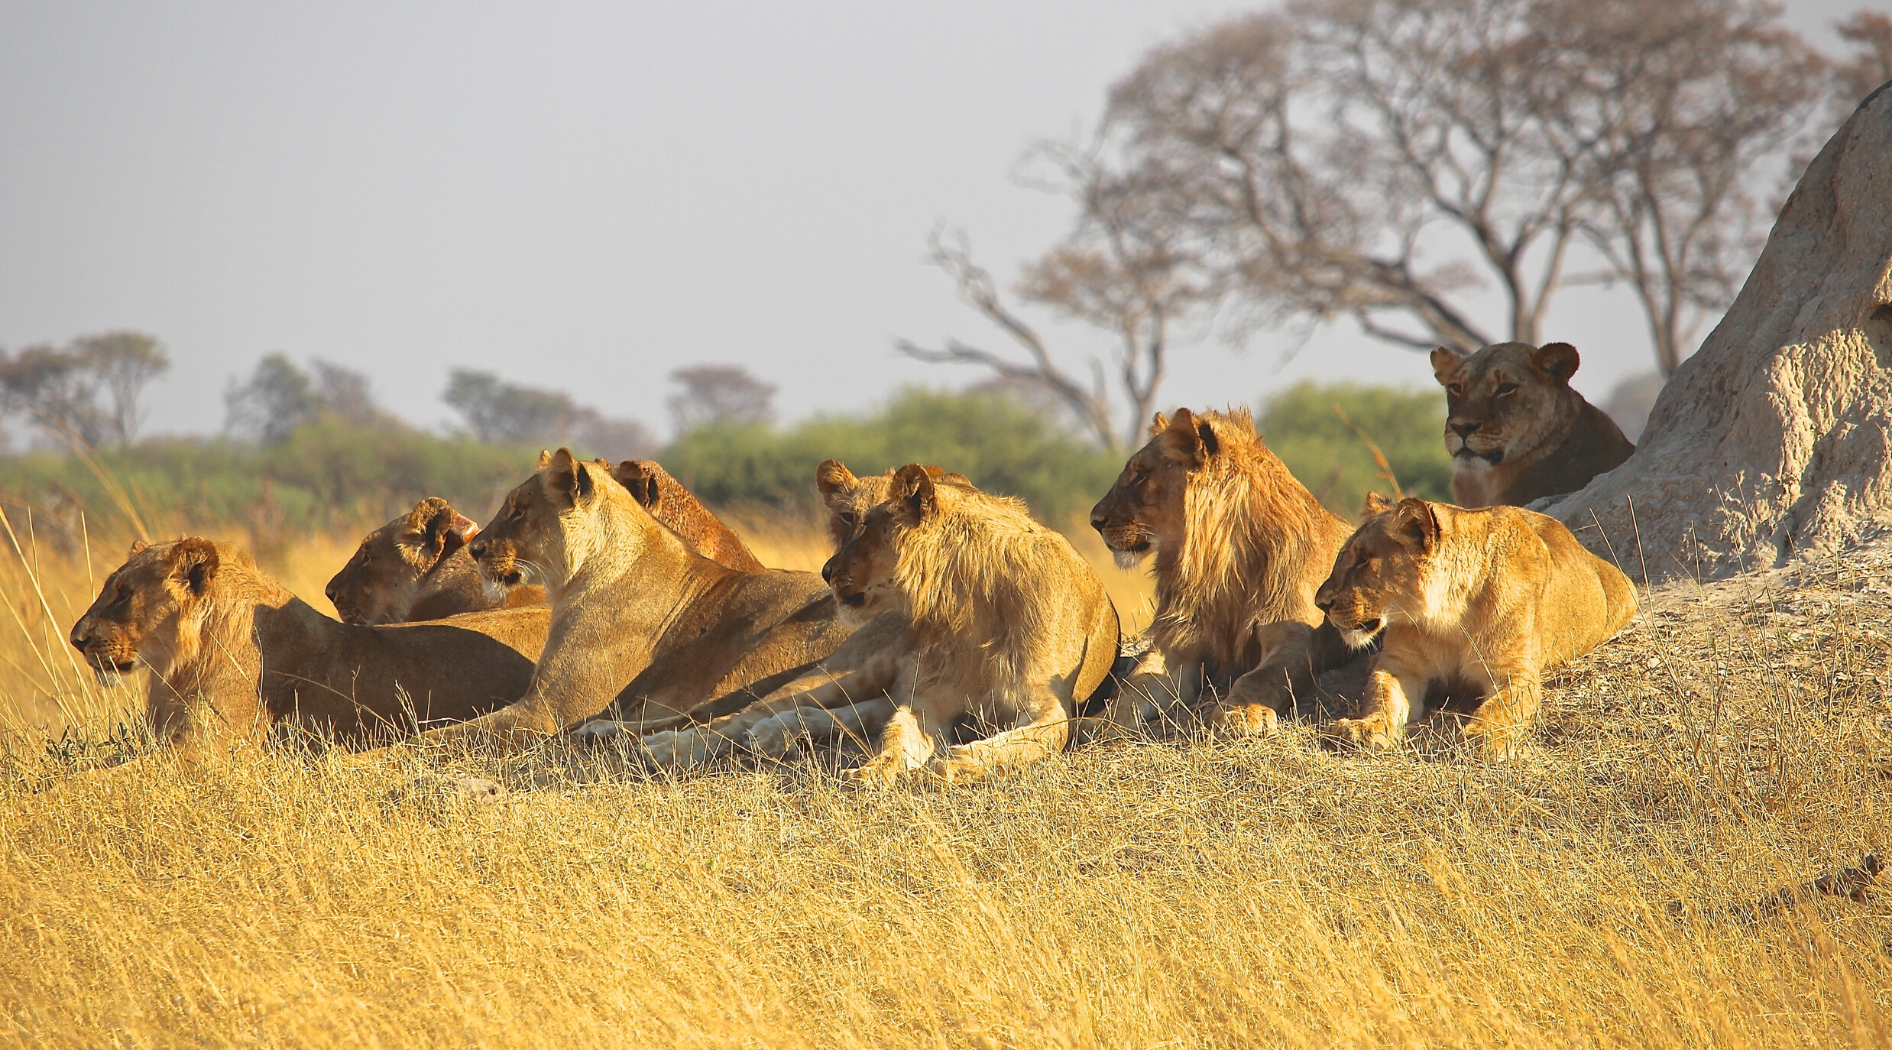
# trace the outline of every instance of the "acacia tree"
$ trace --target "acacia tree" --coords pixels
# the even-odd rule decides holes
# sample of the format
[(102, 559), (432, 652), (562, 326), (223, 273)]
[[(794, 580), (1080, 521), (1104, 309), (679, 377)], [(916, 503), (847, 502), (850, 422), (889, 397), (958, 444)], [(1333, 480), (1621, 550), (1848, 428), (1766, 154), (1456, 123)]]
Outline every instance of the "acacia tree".
[(707, 364), (681, 368), (672, 372), (670, 379), (682, 388), (667, 399), (676, 432), (680, 434), (702, 426), (768, 422), (773, 416), (773, 396), (778, 388), (757, 378), (742, 366)]
[(23, 415), (35, 425), (66, 440), (76, 440), (90, 446), (131, 444), (146, 415), (140, 403), (145, 387), (170, 367), (168, 355), (156, 337), (132, 331), (114, 331), (75, 338), (65, 347), (42, 344), (23, 349), (17, 356), (0, 352), (0, 408)]

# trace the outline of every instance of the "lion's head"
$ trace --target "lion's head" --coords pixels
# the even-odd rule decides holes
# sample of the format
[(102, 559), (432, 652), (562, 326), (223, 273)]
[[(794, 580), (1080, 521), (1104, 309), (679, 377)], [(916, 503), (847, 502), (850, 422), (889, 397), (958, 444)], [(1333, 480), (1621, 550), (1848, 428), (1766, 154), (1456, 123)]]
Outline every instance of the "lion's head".
[(97, 598), (74, 626), (69, 638), (101, 680), (108, 682), (135, 669), (141, 660), (163, 673), (177, 657), (180, 643), (212, 603), (212, 589), (222, 563), (217, 547), (208, 540), (193, 537), (157, 544), (133, 543), (129, 559), (106, 579)]
[[(827, 459), (816, 468), (817, 489), (828, 512), (825, 522), (833, 550), (837, 551), (858, 532), (868, 512), (888, 499), (897, 470), (890, 470), (878, 475), (856, 476), (842, 463)], [(934, 483), (970, 488), (972, 484), (966, 476), (932, 465), (918, 465)]]
[(1447, 392), (1448, 412), (1444, 444), (1460, 468), (1489, 468), (1543, 443), (1545, 436), (1568, 424), (1572, 409), (1570, 382), (1579, 365), (1579, 353), (1569, 343), (1549, 343), (1540, 348), (1519, 342), (1493, 344), (1467, 356), (1441, 346), (1430, 354), (1436, 380)]
[(418, 503), (408, 514), (398, 517), (365, 537), (350, 560), (328, 583), (325, 592), (342, 620), (349, 623), (371, 625), (403, 622), (409, 618), (419, 583), (441, 563), (475, 535), (478, 526), (439, 497), (430, 497)]
[(1090, 523), (1098, 532), (1121, 568), (1134, 568), (1144, 556), (1160, 548), (1180, 546), (1187, 531), (1187, 497), (1191, 472), (1198, 471), (1223, 452), (1224, 436), (1218, 432), (1218, 426), (1245, 424), (1252, 436), (1252, 418), (1242, 409), (1220, 420), (1212, 413), (1197, 415), (1184, 407), (1168, 419), (1157, 413), (1150, 429), (1150, 440), (1130, 457), (1115, 483), (1091, 511)]
[(885, 478), (885, 498), (869, 506), (854, 520), (850, 534), (839, 543), (836, 553), (823, 565), (822, 576), (830, 585), (839, 604), (842, 623), (858, 628), (885, 612), (904, 610), (905, 599), (895, 579), (898, 562), (898, 544), (901, 534), (917, 526), (939, 510), (935, 478), (947, 476), (937, 468), (910, 463)]
[(555, 453), (542, 453), (534, 474), (508, 493), (495, 517), (468, 545), (488, 595), (499, 596), (522, 584), (533, 583), (552, 589), (563, 586), (575, 568), (573, 556), (597, 538), (588, 512), (600, 499), (603, 486), (617, 487), (603, 463), (578, 461), (563, 447)]
[(729, 568), (744, 572), (763, 572), (766, 568), (735, 533), (698, 501), (690, 491), (654, 460), (625, 460), (610, 469), (611, 476), (657, 521), (681, 537), (697, 553)]
[(1316, 592), (1316, 603), (1350, 647), (1363, 648), (1384, 630), (1390, 617), (1414, 615), (1408, 605), (1423, 598), (1422, 576), (1427, 561), (1439, 537), (1440, 525), (1431, 505), (1423, 500), (1409, 497), (1396, 504), (1369, 493), (1366, 510), (1370, 516), (1342, 547), (1330, 575)]

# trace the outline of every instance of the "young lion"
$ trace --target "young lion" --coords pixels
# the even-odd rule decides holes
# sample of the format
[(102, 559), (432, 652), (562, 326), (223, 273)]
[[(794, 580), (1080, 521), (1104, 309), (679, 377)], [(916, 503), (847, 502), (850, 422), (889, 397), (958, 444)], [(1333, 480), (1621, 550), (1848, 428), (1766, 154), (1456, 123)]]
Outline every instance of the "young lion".
[[(466, 612), (544, 602), (544, 592), (536, 586), (522, 586), (496, 597), (486, 593), (465, 543), (477, 532), (477, 525), (437, 497), (429, 497), (408, 513), (366, 536), (349, 562), (329, 582), (326, 593), (345, 623), (388, 624), (440, 618)], [(612, 469), (612, 475), (662, 524), (676, 532), (701, 555), (740, 571), (767, 571), (737, 535), (699, 503), (692, 493), (654, 461), (626, 461)], [(550, 453), (542, 453), (538, 467), (544, 467)]]
[(288, 721), (355, 743), (404, 734), (418, 722), (467, 718), (511, 703), (524, 693), (546, 632), (547, 611), (542, 607), (479, 613), (439, 622), (380, 628), (343, 625), (317, 612), (257, 569), (246, 553), (205, 539), (187, 538), (153, 545), (135, 544), (128, 561), (107, 578), (97, 599), (73, 627), (70, 640), (102, 678), (129, 673), (141, 664), (153, 671), (146, 702), (149, 721), (158, 738), (194, 758), (213, 755), (218, 744), (254, 741), (276, 723)]
[(643, 732), (736, 711), (804, 672), (835, 649), (850, 631), (837, 620), (832, 597), (814, 574), (782, 571), (737, 572), (697, 555), (675, 532), (661, 525), (598, 464), (581, 462), (561, 448), (540, 470), (508, 494), (497, 519), (468, 544), (483, 579), (495, 591), (531, 582), (544, 586), (552, 605), (550, 632), (530, 688), (520, 702), (471, 722), (429, 733), (427, 743), (481, 743), (508, 750), (572, 728), (615, 706), (622, 721)]
[(1449, 410), (1444, 442), (1456, 465), (1451, 484), (1454, 499), (1462, 506), (1524, 505), (1540, 498), (1574, 492), (1624, 462), (1635, 450), (1614, 421), (1568, 385), (1580, 362), (1577, 350), (1568, 343), (1549, 343), (1540, 348), (1515, 342), (1490, 345), (1469, 356), (1441, 347), (1431, 353), (1436, 381), (1447, 390)]
[(1314, 605), (1314, 593), (1350, 530), (1342, 520), (1326, 510), (1263, 443), (1247, 410), (1195, 413), (1183, 408), (1170, 420), (1157, 413), (1148, 443), (1131, 457), (1113, 487), (1092, 511), (1091, 523), (1126, 570), (1155, 551), (1156, 612), (1148, 633), (1153, 644), (1120, 689), (1107, 717), (1116, 724), (1132, 728), (1144, 720), (1146, 704), (1166, 718), (1197, 701), (1206, 687), (1220, 700), (1209, 721), (1217, 731), (1238, 734), (1271, 732), (1297, 696), (1308, 694), (1318, 673), (1346, 661), (1349, 653)]
[(1541, 702), (1541, 669), (1563, 663), (1611, 639), (1637, 613), (1637, 601), (1631, 583), (1617, 568), (1586, 550), (1560, 521), (1516, 507), (1468, 509), (1411, 498), (1396, 504), (1370, 496), (1369, 518), (1348, 541), (1316, 600), (1350, 645), (1362, 646), (1383, 635), (1383, 646), (1373, 660), (1361, 717), (1336, 721), (1328, 730), (1329, 739), (1375, 749), (1394, 746), (1408, 723), (1423, 715), (1428, 698), (1444, 696), (1479, 701), (1461, 726), (1462, 738), (1488, 757), (1504, 757), (1527, 733)]
[[(902, 655), (892, 693), (896, 707), (873, 758), (853, 773), (862, 781), (884, 783), (911, 769), (929, 768), (951, 781), (977, 778), (1040, 760), (1064, 747), (1076, 704), (1103, 683), (1116, 657), (1119, 621), (1102, 585), (1063, 537), (1032, 520), (1021, 503), (956, 484), (938, 483), (921, 464), (909, 464), (894, 474), (886, 500), (868, 511), (857, 530), (823, 568), (845, 620), (860, 624), (889, 611), (907, 614), (914, 647)], [(1011, 727), (983, 740), (953, 747), (939, 760), (935, 751), (960, 715)]]

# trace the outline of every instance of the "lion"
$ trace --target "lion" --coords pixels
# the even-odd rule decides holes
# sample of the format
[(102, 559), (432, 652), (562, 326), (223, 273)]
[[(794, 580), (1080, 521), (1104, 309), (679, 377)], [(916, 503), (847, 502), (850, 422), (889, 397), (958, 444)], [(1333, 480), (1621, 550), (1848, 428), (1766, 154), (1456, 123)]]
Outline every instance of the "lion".
[(293, 724), (351, 745), (410, 734), (415, 723), (463, 719), (502, 707), (525, 694), (550, 618), (544, 606), (469, 614), (444, 621), (389, 627), (343, 625), (309, 606), (259, 570), (245, 551), (205, 539), (189, 537), (155, 544), (134, 543), (128, 560), (105, 580), (99, 595), (73, 628), (69, 639), (103, 680), (146, 666), (151, 672), (146, 709), (155, 737), (191, 758), (211, 757), (226, 745), (258, 741), (277, 725)]
[[(646, 735), (640, 743), (646, 759), (656, 767), (678, 772), (708, 763), (739, 751), (763, 758), (781, 758), (799, 740), (850, 736), (863, 740), (879, 730), (893, 714), (893, 702), (886, 694), (897, 682), (902, 662), (914, 645), (904, 615), (890, 612), (853, 634), (815, 668), (748, 707), (708, 723)], [(868, 511), (887, 500), (896, 471), (858, 477), (837, 460), (826, 460), (816, 468), (816, 486), (827, 512), (825, 523), (833, 551), (837, 551), (858, 533)], [(922, 468), (935, 483), (971, 488), (966, 476), (929, 465)], [(595, 722), (582, 728), (581, 735), (594, 742), (622, 732), (616, 724)]]
[(1554, 342), (1537, 348), (1517, 341), (1488, 346), (1468, 356), (1440, 346), (1430, 355), (1436, 381), (1447, 391), (1448, 415), (1444, 439), (1456, 467), (1450, 485), (1455, 502), (1469, 508), (1497, 505), (1523, 506), (1541, 498), (1574, 492), (1624, 462), (1635, 450), (1614, 421), (1568, 385), (1579, 364), (1579, 352), (1568, 343)]
[[(927, 769), (951, 781), (976, 779), (1041, 760), (1063, 748), (1078, 704), (1104, 683), (1116, 658), (1120, 624), (1101, 583), (1064, 537), (1033, 520), (1021, 502), (938, 480), (921, 464), (908, 464), (894, 474), (885, 500), (868, 510), (857, 529), (823, 568), (844, 621), (859, 626), (890, 612), (906, 616), (913, 647), (900, 655), (893, 695), (895, 710), (871, 758), (851, 774), (863, 782), (886, 783), (909, 771)], [(1006, 728), (983, 739), (938, 751), (961, 715)]]
[(1247, 410), (1196, 413), (1180, 408), (1172, 419), (1156, 414), (1148, 444), (1131, 456), (1118, 479), (1093, 509), (1090, 521), (1123, 568), (1131, 568), (1154, 551), (1155, 612), (1148, 634), (1152, 646), (1131, 669), (1105, 717), (1119, 727), (1136, 727), (1152, 710), (1166, 720), (1196, 704), (1206, 689), (1217, 700), (1208, 718), (1210, 729), (1228, 735), (1269, 734), (1299, 697), (1310, 695), (1316, 675), (1349, 659), (1349, 651), (1323, 619), (1313, 597), (1351, 529), (1325, 508), (1263, 443)]
[[(522, 586), (497, 597), (487, 594), (464, 544), (477, 532), (477, 525), (437, 497), (430, 497), (365, 538), (349, 561), (329, 582), (326, 593), (345, 623), (386, 624), (441, 618), (466, 612), (544, 602), (544, 592), (536, 586)], [(765, 568), (739, 537), (698, 502), (694, 495), (653, 460), (625, 460), (610, 472), (659, 522), (677, 533), (699, 553), (739, 571), (763, 572)], [(550, 457), (542, 453), (539, 467)]]
[(1562, 523), (1545, 515), (1512, 506), (1470, 509), (1408, 497), (1397, 504), (1370, 496), (1369, 517), (1348, 541), (1316, 598), (1331, 623), (1354, 648), (1384, 639), (1370, 664), (1367, 690), (1359, 717), (1339, 720), (1325, 731), (1329, 739), (1374, 750), (1396, 746), (1408, 724), (1423, 716), (1428, 703), (1444, 699), (1446, 712), (1472, 704), (1468, 717), (1454, 718), (1460, 739), (1487, 757), (1503, 758), (1531, 728), (1542, 698), (1541, 670), (1569, 661), (1614, 637), (1636, 615), (1638, 604), (1632, 584), (1622, 572), (1584, 547)]
[(430, 732), (423, 743), (512, 750), (576, 727), (612, 709), (625, 731), (647, 733), (733, 713), (810, 670), (844, 641), (853, 629), (838, 619), (833, 596), (818, 575), (780, 570), (741, 573), (703, 557), (651, 514), (599, 464), (580, 461), (561, 448), (536, 472), (507, 495), (498, 516), (467, 547), (492, 594), (529, 583), (544, 587), (552, 606), (549, 637), (525, 696), (516, 703), (464, 724)]

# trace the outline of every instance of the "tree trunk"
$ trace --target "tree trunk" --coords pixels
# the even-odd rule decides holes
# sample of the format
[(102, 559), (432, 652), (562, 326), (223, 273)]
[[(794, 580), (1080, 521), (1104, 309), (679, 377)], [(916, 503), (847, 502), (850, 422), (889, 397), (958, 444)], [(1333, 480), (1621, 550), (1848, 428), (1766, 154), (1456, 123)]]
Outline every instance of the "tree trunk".
[(1787, 201), (1746, 284), (1698, 353), (1683, 363), (1659, 396), (1638, 449), (1626, 463), (1548, 508), (1596, 550), (1611, 550), (1626, 571), (1653, 579), (1715, 575), (1779, 565), (1798, 555), (1835, 552), (1892, 527), (1892, 83), (1870, 95), (1816, 156)]

